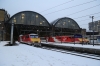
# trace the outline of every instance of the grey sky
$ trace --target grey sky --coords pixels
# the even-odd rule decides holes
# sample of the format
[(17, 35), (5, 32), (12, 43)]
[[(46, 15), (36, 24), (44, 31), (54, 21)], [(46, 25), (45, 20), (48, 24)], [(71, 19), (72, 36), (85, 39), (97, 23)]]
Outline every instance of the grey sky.
[[(79, 25), (81, 28), (86, 28), (88, 30), (88, 23), (91, 22), (92, 20), (91, 18), (89, 18), (89, 14), (90, 16), (94, 16), (94, 21), (96, 21), (96, 20), (100, 20), (100, 0), (0, 0), (0, 8), (2, 8), (8, 11), (9, 14), (12, 16), (17, 13), (21, 11), (30, 10), (30, 11), (34, 11), (39, 13), (44, 16), (49, 22), (52, 22), (54, 20), (58, 18), (61, 18), (61, 17), (68, 17), (74, 19)], [(83, 4), (83, 5), (79, 5), (79, 4)], [(82, 17), (82, 16), (85, 16), (85, 17)], [(85, 3), (84, 5), (83, 3)], [(76, 6), (77, 4), (78, 6)], [(74, 6), (74, 7), (71, 7)], [(57, 6), (57, 5), (59, 5)], [(52, 7), (54, 7), (52, 8)], [(88, 3), (87, 3), (88, 2)], [(75, 6), (76, 6), (76, 7)], [(92, 14), (93, 14), (93, 15)], [(80, 17), (80, 18), (79, 17)], [(83, 20), (83, 21), (82, 21)]]

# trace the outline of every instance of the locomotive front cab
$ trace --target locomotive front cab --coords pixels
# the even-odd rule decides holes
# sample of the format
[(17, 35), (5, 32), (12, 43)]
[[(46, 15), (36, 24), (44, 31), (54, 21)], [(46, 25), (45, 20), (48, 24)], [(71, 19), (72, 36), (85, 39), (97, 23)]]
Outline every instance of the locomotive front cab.
[(30, 38), (33, 45), (36, 46), (41, 46), (41, 41), (38, 35), (36, 34), (30, 34)]

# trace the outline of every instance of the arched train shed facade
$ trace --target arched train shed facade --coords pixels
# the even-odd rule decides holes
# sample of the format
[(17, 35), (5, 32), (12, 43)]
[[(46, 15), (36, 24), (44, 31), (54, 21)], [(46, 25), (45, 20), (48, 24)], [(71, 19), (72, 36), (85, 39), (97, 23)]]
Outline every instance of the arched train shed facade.
[(39, 36), (43, 37), (41, 36), (47, 36), (48, 33), (48, 36), (51, 31), (49, 30), (51, 30), (50, 27), (51, 27), (49, 23), (46, 19), (45, 17), (44, 17), (40, 14), (36, 12), (30, 11), (23, 11), (18, 13), (17, 13), (10, 18), (5, 24), (6, 29), (8, 38), (9, 39), (11, 31), (11, 24), (14, 23), (14, 34), (13, 32), (14, 36), (13, 34), (15, 40), (16, 39), (17, 40), (19, 35), (23, 34), (36, 33), (37, 34), (38, 32)]
[(55, 20), (52, 22), (51, 21), (52, 31), (52, 35), (54, 36), (58, 35), (56, 36), (61, 35), (59, 36), (64, 35), (68, 35), (81, 34), (81, 29), (78, 24), (77, 24), (75, 20), (72, 19), (67, 17), (62, 17), (64, 18), (59, 18)]

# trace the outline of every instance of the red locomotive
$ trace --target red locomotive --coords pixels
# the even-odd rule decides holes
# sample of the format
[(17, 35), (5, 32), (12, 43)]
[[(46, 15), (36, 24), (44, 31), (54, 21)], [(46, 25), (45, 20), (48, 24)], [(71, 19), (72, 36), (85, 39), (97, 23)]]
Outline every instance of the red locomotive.
[(19, 42), (24, 43), (31, 45), (37, 46), (41, 46), (41, 41), (39, 37), (38, 38), (38, 34), (29, 34), (25, 35), (20, 35), (18, 40)]
[(89, 40), (85, 38), (80, 38), (69, 36), (57, 36), (53, 37), (49, 37), (47, 38), (48, 42), (60, 42), (73, 43), (80, 43), (89, 44)]

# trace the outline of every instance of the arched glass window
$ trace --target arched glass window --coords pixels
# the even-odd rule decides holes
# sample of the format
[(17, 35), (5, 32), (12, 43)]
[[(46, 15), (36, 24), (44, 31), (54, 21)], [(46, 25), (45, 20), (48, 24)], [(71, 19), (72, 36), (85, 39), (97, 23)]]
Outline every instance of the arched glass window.
[(35, 12), (29, 11), (22, 11), (24, 12), (20, 12), (11, 17), (10, 21), (9, 22), (10, 24), (15, 17), (16, 19), (16, 23), (14, 24), (22, 24), (27, 25), (31, 25), (44, 26), (50, 26), (50, 25), (46, 19), (41, 15)]
[(68, 18), (62, 18), (58, 20), (54, 20), (57, 21), (56, 23), (54, 22), (55, 23), (55, 27), (65, 28), (74, 29), (80, 29), (80, 28), (76, 22), (72, 19)]

